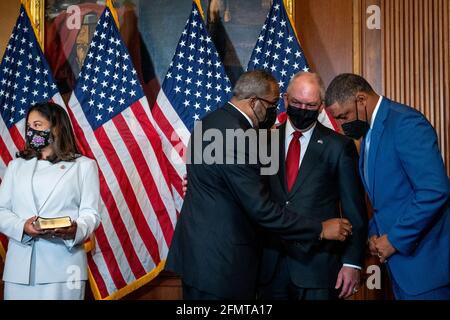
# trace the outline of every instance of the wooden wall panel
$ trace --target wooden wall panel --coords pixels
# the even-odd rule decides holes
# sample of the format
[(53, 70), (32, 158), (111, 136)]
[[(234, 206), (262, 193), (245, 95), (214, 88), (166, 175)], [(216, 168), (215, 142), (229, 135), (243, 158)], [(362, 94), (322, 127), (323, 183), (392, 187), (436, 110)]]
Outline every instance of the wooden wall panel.
[[(382, 65), (381, 52), (382, 40), (381, 29), (369, 29), (367, 26), (368, 19), (372, 17), (373, 11), (367, 12), (368, 8), (374, 5), (380, 7), (381, 0), (353, 0), (354, 4), (354, 24), (355, 26), (354, 37), (360, 37), (360, 39), (356, 38), (354, 40), (354, 54), (360, 54), (360, 57), (354, 57), (354, 73), (362, 75), (372, 86), (376, 92), (381, 93), (382, 91)], [(358, 14), (361, 18), (357, 18)], [(359, 28), (358, 32), (355, 28)]]
[(10, 36), (17, 18), (19, 12), (20, 4), (20, 0), (1, 0), (0, 3), (1, 22), (0, 33), (0, 59), (2, 59), (5, 50)]
[(419, 110), (425, 115), (435, 128), (439, 138), (439, 144), (447, 169), (447, 173), (450, 177), (450, 87), (449, 83), (450, 69), (449, 37), (450, 23), (450, 6), (448, 0), (381, 0), (383, 20), (382, 37), (382, 75), (383, 93), (391, 99), (407, 104)]
[(313, 70), (321, 75), (327, 86), (335, 76), (340, 73), (349, 72), (353, 71), (353, 4), (353, 0), (295, 0), (295, 22), (298, 34), (307, 59)]

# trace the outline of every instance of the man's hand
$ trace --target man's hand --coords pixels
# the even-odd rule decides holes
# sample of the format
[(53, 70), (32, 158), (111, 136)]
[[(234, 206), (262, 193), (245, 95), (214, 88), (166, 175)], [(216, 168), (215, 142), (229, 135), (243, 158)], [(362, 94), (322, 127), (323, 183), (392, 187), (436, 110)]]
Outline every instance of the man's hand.
[(360, 279), (360, 270), (358, 269), (346, 266), (343, 266), (339, 272), (336, 284), (335, 289), (338, 289), (342, 287), (342, 289), (340, 293), (339, 298), (344, 299), (349, 297), (358, 291), (359, 287)]
[(377, 254), (380, 259), (381, 264), (382, 263), (386, 262), (387, 259), (397, 251), (391, 244), (388, 239), (387, 235), (386, 234), (384, 235), (379, 237), (378, 239), (374, 240), (376, 250), (377, 250), (378, 254)]
[(187, 178), (187, 174), (186, 173), (183, 177), (182, 186), (183, 198), (186, 195), (188, 182)]
[(24, 232), (28, 235), (32, 237), (38, 237), (42, 236), (46, 234), (46, 232), (42, 230), (35, 227), (33, 223), (35, 222), (38, 217), (36, 216), (34, 216), (28, 219), (27, 219), (24, 225)]
[(72, 225), (70, 226), (71, 227), (54, 229), (49, 233), (53, 236), (51, 237), (57, 237), (66, 240), (70, 240), (75, 238), (77, 229), (77, 223), (74, 221), (72, 221)]
[(345, 241), (347, 236), (352, 234), (352, 226), (348, 220), (339, 218), (330, 219), (322, 222), (322, 228), (321, 237), (322, 239), (333, 240)]
[(368, 242), (370, 254), (373, 256), (377, 256), (378, 254), (377, 247), (376, 249), (375, 242), (378, 238), (378, 236), (374, 235), (370, 237)]

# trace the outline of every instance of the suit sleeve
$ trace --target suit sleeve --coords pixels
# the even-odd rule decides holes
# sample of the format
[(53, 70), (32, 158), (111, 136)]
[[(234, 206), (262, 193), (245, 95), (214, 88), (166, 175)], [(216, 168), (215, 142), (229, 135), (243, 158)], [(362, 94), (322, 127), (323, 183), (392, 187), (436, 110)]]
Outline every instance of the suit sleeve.
[(354, 142), (349, 140), (343, 149), (339, 158), (338, 167), (338, 181), (341, 209), (344, 217), (348, 219), (352, 225), (352, 235), (346, 242), (342, 257), (342, 263), (360, 266), (363, 266), (364, 262), (368, 228), (367, 215), (363, 188), (358, 169), (358, 154)]
[(369, 238), (375, 235), (378, 236), (379, 234), (379, 232), (376, 225), (374, 218), (372, 217), (369, 221), (369, 229), (368, 236)]
[(5, 234), (8, 238), (13, 239), (19, 242), (29, 243), (32, 238), (24, 234), (24, 227), (26, 219), (21, 218), (15, 214), (12, 210), (12, 198), (14, 187), (13, 175), (15, 162), (11, 161), (7, 169), (3, 180), (0, 186), (0, 233)]
[(77, 228), (75, 239), (71, 240), (66, 240), (64, 241), (69, 250), (78, 245), (82, 244), (86, 241), (99, 225), (100, 221), (99, 209), (100, 195), (98, 169), (95, 161), (89, 161), (81, 164), (83, 166), (81, 171), (82, 173), (81, 198), (79, 209), (79, 215), (76, 220)]
[(259, 166), (255, 165), (231, 165), (227, 166), (222, 166), (224, 179), (230, 190), (243, 206), (252, 221), (270, 231), (278, 234), (283, 238), (287, 240), (300, 241), (317, 241), (321, 232), (322, 228), (321, 222), (316, 220), (307, 218), (289, 210), (270, 200), (269, 188), (260, 175)]
[(429, 229), (443, 211), (442, 208), (447, 201), (450, 193), (450, 185), (439, 149), (435, 132), (430, 123), (420, 113), (410, 113), (404, 115), (396, 129), (395, 142), (396, 151), (408, 180), (412, 187), (413, 191), (412, 199), (387, 234), (390, 242), (401, 253), (407, 255), (412, 254), (422, 237)]

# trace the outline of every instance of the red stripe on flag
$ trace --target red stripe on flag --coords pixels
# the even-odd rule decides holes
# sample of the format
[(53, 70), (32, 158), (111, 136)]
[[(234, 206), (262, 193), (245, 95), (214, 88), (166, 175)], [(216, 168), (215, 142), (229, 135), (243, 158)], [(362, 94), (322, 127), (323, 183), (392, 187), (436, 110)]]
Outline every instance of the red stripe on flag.
[(167, 158), (165, 154), (164, 153), (164, 158), (165, 158), (168, 164), (167, 167), (168, 172), (172, 186), (174, 186), (179, 195), (183, 195), (182, 186), (182, 179), (177, 172), (172, 164)]
[[(161, 259), (158, 250), (158, 244), (149, 226), (141, 209), (126, 172), (121, 162), (119, 157), (115, 151), (115, 149), (103, 127), (99, 127), (93, 132), (103, 151), (118, 182), (124, 198), (127, 204), (136, 227), (155, 264), (158, 265)], [(126, 135), (132, 135), (131, 131), (123, 134)]]
[(130, 108), (134, 115), (139, 121), (142, 129), (151, 145), (157, 158), (159, 166), (160, 167), (165, 180), (168, 185), (170, 185), (170, 179), (166, 169), (169, 164), (168, 160), (163, 151), (161, 141), (159, 136), (156, 130), (147, 115), (139, 101), (137, 101)]
[(100, 294), (100, 298), (103, 299), (109, 295), (109, 293), (107, 289), (106, 284), (103, 279), (94, 260), (93, 261), (92, 255), (88, 255), (88, 266), (92, 275), (95, 280), (95, 282)]
[[(96, 231), (95, 236), (98, 243), (107, 244), (109, 252), (105, 252), (101, 249), (107, 267), (113, 281), (116, 287), (120, 289), (126, 286), (127, 284), (121, 273), (115, 257), (110, 246), (106, 235), (104, 229), (101, 224)], [(109, 295), (106, 285), (97, 267), (95, 268), (99, 276), (94, 278), (102, 296), (105, 297)], [(95, 264), (95, 262), (92, 258), (92, 264)]]
[(13, 125), (9, 130), (10, 135), (15, 145), (18, 150), (22, 150), (25, 146), (25, 142), (16, 125)]
[(0, 234), (0, 242), (3, 247), (6, 253), (8, 245), (8, 240), (6, 236), (2, 234)]
[[(145, 271), (132, 244), (129, 234), (120, 214), (111, 192), (105, 180), (101, 169), (99, 170), (100, 182), (100, 189), (101, 195), (106, 207), (116, 234), (123, 248), (124, 253), (131, 270), (136, 278), (138, 278), (143, 275)], [(121, 283), (126, 283), (121, 273), (118, 264), (108, 241), (97, 241), (106, 262), (109, 270), (116, 270), (116, 272), (111, 272), (111, 276), (117, 288), (123, 284)], [(77, 137), (84, 147), (85, 147), (86, 155), (94, 159), (94, 155), (87, 142), (85, 135), (74, 116), (71, 109), (67, 109), (71, 118)]]
[(13, 159), (8, 151), (8, 150), (5, 143), (4, 142), (1, 136), (0, 137), (0, 156), (5, 164), (6, 165)]
[[(169, 247), (173, 231), (173, 227), (166, 207), (160, 196), (160, 194), (155, 182), (152, 174), (147, 164), (143, 154), (131, 131), (122, 115), (119, 115), (112, 119), (125, 145), (129, 152), (146, 191), (151, 204), (157, 217), (160, 226), (167, 243)], [(160, 146), (159, 149), (155, 149), (155, 153), (161, 153), (162, 149)], [(160, 139), (156, 135), (154, 138)]]
[[(111, 220), (111, 223), (122, 247), (126, 258), (132, 272), (135, 278), (139, 278), (146, 274), (146, 272), (135, 250), (127, 229), (123, 221), (118, 208), (101, 170), (100, 181), (102, 187), (100, 191), (101, 195), (106, 207)], [(104, 242), (99, 242), (105, 246), (108, 251), (108, 256), (103, 258), (108, 262), (108, 269), (112, 270), (113, 280), (117, 277), (120, 281), (126, 283), (120, 271), (120, 269), (114, 254), (107, 239), (106, 235), (104, 235)], [(122, 284), (115, 283), (118, 288), (124, 287)], [(96, 230), (95, 236), (99, 239)], [(103, 226), (101, 230), (104, 232)]]
[(333, 116), (325, 109), (325, 111), (333, 127), (336, 132), (341, 132), (340, 128)]
[[(163, 133), (180, 155), (181, 159), (184, 157), (183, 150), (187, 150), (185, 145), (176, 132), (173, 128), (171, 124), (167, 119), (165, 115), (157, 102), (156, 102), (152, 110), (153, 115), (155, 120)], [(180, 149), (180, 143), (184, 147)]]
[[(154, 150), (162, 150), (161, 141), (157, 132), (152, 123), (149, 119), (142, 107), (139, 102), (139, 104), (133, 104), (131, 108), (132, 111), (142, 124), (142, 128), (148, 139), (152, 145)], [(176, 189), (179, 194), (182, 194), (182, 181), (172, 164), (164, 152), (154, 152), (158, 158), (158, 162), (161, 168), (163, 162), (166, 166), (167, 172), (162, 170), (165, 178), (168, 185), (172, 184)], [(177, 179), (173, 180), (175, 176)]]

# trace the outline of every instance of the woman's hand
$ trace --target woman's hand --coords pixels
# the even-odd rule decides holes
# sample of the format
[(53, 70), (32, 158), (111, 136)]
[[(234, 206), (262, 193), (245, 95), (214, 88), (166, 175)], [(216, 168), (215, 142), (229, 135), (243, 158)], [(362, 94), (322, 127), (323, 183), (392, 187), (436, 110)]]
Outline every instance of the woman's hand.
[(57, 237), (66, 240), (71, 240), (75, 238), (77, 229), (77, 223), (74, 221), (72, 221), (72, 225), (69, 227), (65, 228), (61, 228), (53, 229), (51, 232), (52, 237)]
[(34, 224), (34, 223), (38, 217), (36, 216), (30, 217), (32, 218), (27, 219), (24, 225), (24, 233), (32, 237), (37, 237), (42, 236), (46, 234), (46, 231), (44, 231), (35, 227)]

